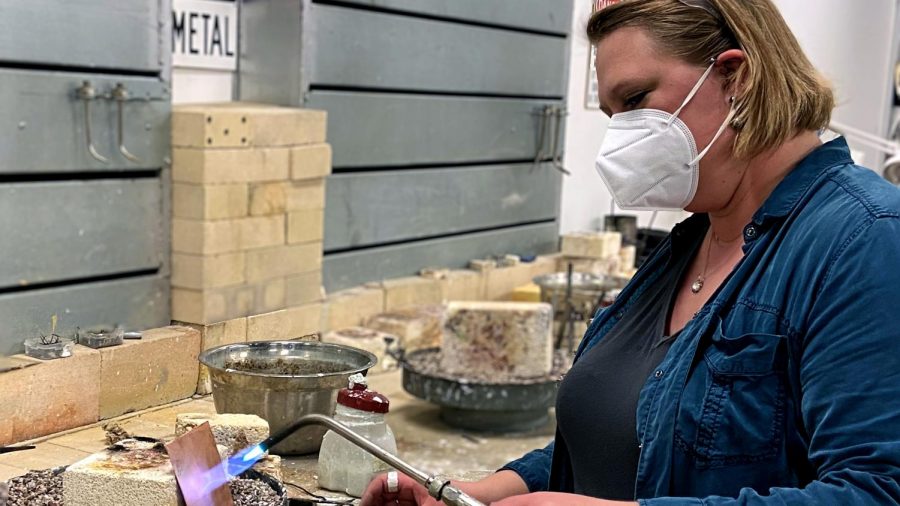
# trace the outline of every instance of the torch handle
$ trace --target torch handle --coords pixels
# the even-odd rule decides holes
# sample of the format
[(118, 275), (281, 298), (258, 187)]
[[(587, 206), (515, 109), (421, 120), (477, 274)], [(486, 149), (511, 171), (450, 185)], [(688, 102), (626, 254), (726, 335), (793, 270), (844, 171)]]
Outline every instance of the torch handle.
[(450, 506), (485, 506), (445, 481), (439, 480), (435, 477), (416, 468), (355, 432), (345, 425), (329, 417), (318, 414), (311, 414), (302, 417), (289, 426), (266, 439), (260, 446), (268, 449), (285, 439), (299, 429), (308, 425), (323, 425), (394, 468), (426, 487), (432, 496)]

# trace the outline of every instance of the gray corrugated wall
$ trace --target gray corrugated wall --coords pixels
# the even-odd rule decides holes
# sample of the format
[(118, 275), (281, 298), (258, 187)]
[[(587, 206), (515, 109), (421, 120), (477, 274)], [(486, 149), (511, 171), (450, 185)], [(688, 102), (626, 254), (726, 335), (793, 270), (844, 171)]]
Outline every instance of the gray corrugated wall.
[[(166, 160), (169, 149), (170, 78), (169, 29), (171, 10), (169, 0), (0, 0), (0, 247), (0, 354), (20, 352), (25, 338), (49, 333), (52, 314), (58, 316), (58, 334), (72, 336), (77, 326), (122, 324), (139, 330), (169, 323), (169, 174)], [(124, 103), (124, 136), (126, 148), (141, 160), (129, 161), (118, 151), (116, 103), (104, 97), (118, 84), (124, 85), (134, 99)], [(75, 92), (87, 80), (101, 97), (90, 102), (90, 123), (96, 151), (110, 160), (106, 164), (89, 156), (85, 135), (85, 109)]]
[(426, 266), (462, 267), (472, 258), (506, 253), (533, 254), (555, 250), (557, 243), (561, 175), (548, 163), (532, 164), (539, 147), (540, 108), (564, 103), (568, 67), (567, 40), (572, 12), (572, 0), (366, 0), (282, 2), (244, 0), (240, 89), (242, 98), (328, 110), (328, 139), (334, 149), (334, 172), (327, 183), (324, 278), (329, 291), (379, 279), (409, 275)]

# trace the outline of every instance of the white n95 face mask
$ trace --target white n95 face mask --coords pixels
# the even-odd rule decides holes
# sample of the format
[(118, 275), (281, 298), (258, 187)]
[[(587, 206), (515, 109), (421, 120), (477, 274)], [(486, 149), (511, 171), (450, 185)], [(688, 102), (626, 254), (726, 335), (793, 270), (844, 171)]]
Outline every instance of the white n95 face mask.
[(613, 115), (595, 163), (596, 168), (620, 208), (628, 210), (682, 210), (693, 200), (698, 186), (699, 163), (729, 124), (734, 114), (733, 107), (708, 145), (698, 155), (696, 143), (689, 129), (677, 116), (696, 94), (713, 69), (714, 62), (704, 73), (678, 109), (672, 114), (660, 110), (642, 109)]

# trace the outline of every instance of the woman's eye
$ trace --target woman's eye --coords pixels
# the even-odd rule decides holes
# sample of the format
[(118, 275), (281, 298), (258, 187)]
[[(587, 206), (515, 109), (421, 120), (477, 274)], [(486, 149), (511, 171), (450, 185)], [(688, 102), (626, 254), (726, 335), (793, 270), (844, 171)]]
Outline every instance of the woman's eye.
[(627, 108), (632, 109), (640, 105), (646, 97), (648, 93), (646, 92), (641, 92), (631, 96), (624, 101), (624, 106)]

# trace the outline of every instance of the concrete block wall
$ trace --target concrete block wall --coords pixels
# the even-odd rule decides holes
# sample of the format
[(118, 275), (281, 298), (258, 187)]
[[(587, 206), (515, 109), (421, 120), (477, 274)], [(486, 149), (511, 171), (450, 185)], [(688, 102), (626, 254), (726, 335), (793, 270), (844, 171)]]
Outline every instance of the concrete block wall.
[[(172, 320), (197, 324), (210, 324), (318, 303), (322, 300), (321, 274), (325, 189), (325, 178), (331, 171), (331, 147), (325, 143), (326, 115), (323, 111), (237, 103), (175, 107), (172, 118), (173, 179), (172, 268)], [(248, 332), (274, 319), (285, 319), (285, 312), (248, 324)], [(317, 311), (311, 307), (305, 313)]]

